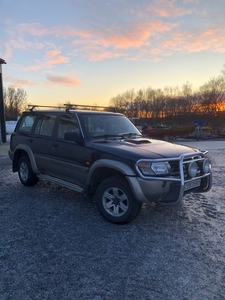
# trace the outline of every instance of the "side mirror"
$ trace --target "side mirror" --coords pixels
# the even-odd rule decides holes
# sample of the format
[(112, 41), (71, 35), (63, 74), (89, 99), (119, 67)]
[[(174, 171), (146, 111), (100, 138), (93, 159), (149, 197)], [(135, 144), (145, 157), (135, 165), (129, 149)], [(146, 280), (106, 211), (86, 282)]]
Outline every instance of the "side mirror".
[(75, 132), (66, 132), (64, 135), (64, 139), (69, 141), (73, 141), (77, 143), (81, 142), (81, 137), (79, 133)]

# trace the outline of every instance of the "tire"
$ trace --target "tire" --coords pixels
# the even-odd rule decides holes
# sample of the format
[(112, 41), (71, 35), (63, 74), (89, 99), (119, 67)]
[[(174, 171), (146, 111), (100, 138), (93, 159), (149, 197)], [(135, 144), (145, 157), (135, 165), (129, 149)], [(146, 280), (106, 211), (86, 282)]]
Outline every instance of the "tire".
[(38, 178), (33, 171), (31, 167), (30, 161), (29, 161), (28, 157), (22, 157), (19, 159), (18, 166), (18, 172), (19, 178), (22, 184), (26, 186), (31, 186), (35, 185), (38, 181), (39, 180)]
[(97, 189), (96, 194), (96, 201), (97, 207), (101, 215), (109, 222), (117, 224), (125, 224), (130, 222), (136, 218), (140, 212), (142, 207), (142, 203), (138, 202), (134, 197), (130, 188), (127, 182), (122, 178), (117, 176), (113, 176), (106, 179), (101, 183)]
[(164, 141), (169, 142), (170, 140), (170, 139), (169, 135), (164, 135), (163, 137)]

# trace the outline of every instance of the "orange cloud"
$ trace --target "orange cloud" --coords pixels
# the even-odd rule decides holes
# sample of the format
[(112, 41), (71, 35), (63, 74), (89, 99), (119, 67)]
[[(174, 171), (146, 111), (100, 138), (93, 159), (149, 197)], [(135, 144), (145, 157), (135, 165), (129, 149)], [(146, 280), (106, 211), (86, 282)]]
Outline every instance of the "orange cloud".
[(38, 49), (42, 49), (44, 44), (35, 42), (35, 43), (28, 41), (20, 37), (17, 37), (19, 38), (13, 40), (9, 40), (9, 41), (5, 43), (6, 51), (6, 53), (4, 57), (7, 59), (12, 56), (12, 51), (15, 49), (23, 50), (27, 51), (29, 49), (34, 49), (32, 48)]
[(174, 1), (160, 0), (156, 0), (158, 1), (154, 3), (156, 4), (151, 5), (146, 8), (147, 11), (151, 11), (155, 15), (161, 17), (180, 16), (181, 16), (193, 13), (189, 10), (186, 10), (182, 8), (178, 7), (175, 6), (173, 2), (175, 2)]
[(4, 81), (9, 83), (9, 86), (15, 88), (22, 88), (28, 86), (32, 86), (36, 84), (36, 83), (33, 82), (27, 79), (19, 79), (13, 76), (12, 76), (5, 74), (2, 76), (4, 77)]
[(219, 29), (208, 28), (207, 30), (195, 32), (183, 32), (185, 31), (174, 32), (170, 38), (162, 43), (161, 46), (162, 49), (167, 50), (179, 51), (191, 53), (203, 51), (208, 50), (208, 51), (225, 53), (225, 37), (221, 30)]
[(47, 76), (47, 81), (54, 84), (61, 85), (72, 88), (78, 87), (78, 86), (82, 85), (77, 79), (69, 77), (59, 76), (49, 76), (51, 75)]
[(48, 57), (54, 57), (58, 55), (59, 53), (60, 55), (60, 51), (57, 50), (53, 50), (46, 53), (47, 58)]
[(33, 36), (42, 36), (47, 34), (48, 30), (48, 29), (43, 26), (42, 24), (36, 23), (22, 23), (17, 26), (17, 30), (18, 30), (20, 34), (29, 34)]
[(115, 33), (111, 34), (108, 32), (106, 36), (101, 38), (100, 37), (99, 43), (105, 47), (113, 46), (115, 48), (127, 49), (130, 48), (139, 48), (143, 46), (144, 45), (149, 45), (149, 38), (154, 36), (160, 33), (161, 32), (169, 31), (174, 27), (178, 25), (176, 24), (167, 24), (160, 21), (152, 21), (154, 22), (144, 23), (138, 23), (134, 25), (134, 27), (127, 30), (122, 31), (122, 33)]
[(87, 38), (91, 37), (91, 32), (87, 30), (77, 29), (75, 29), (69, 26), (59, 27), (53, 27), (49, 29), (48, 29), (47, 33), (50, 34), (52, 34), (58, 37), (66, 38), (71, 37), (79, 36), (80, 37)]
[(68, 62), (70, 60), (68, 58), (61, 56), (56, 57), (54, 60), (49, 61), (49, 62), (51, 65), (65, 62)]
[(35, 65), (31, 66), (23, 68), (24, 71), (36, 71), (42, 68), (42, 66), (40, 65)]
[(110, 52), (104, 52), (100, 53), (91, 53), (89, 54), (89, 58), (91, 61), (95, 61), (112, 58), (119, 57), (123, 56), (123, 54), (116, 53)]
[[(57, 56), (60, 52), (56, 50), (53, 50), (48, 52), (44, 55), (44, 59), (40, 62), (37, 64), (23, 68), (24, 71), (36, 71), (40, 69), (50, 69), (52, 66), (53, 65), (61, 63), (67, 62), (70, 60), (66, 57), (61, 56)], [(53, 57), (55, 59), (49, 60), (51, 59), (48, 59)]]
[(18, 24), (18, 29), (17, 29), (20, 33), (21, 34), (28, 34), (33, 36), (37, 36), (54, 35), (57, 37), (64, 38), (77, 36), (84, 37), (86, 38), (91, 36), (91, 34), (88, 30), (84, 30), (74, 29), (72, 27), (68, 26), (60, 27), (60, 26), (48, 28), (39, 23), (34, 23), (32, 24), (28, 23)]

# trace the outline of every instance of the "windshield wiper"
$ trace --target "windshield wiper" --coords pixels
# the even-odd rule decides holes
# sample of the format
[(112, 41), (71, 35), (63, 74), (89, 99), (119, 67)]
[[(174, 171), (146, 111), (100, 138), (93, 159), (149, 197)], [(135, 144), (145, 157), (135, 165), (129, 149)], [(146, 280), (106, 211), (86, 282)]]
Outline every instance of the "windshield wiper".
[(123, 133), (121, 134), (102, 134), (102, 135), (100, 134), (92, 137), (90, 138), (99, 139), (105, 139), (107, 140), (111, 139), (115, 140), (118, 139), (122, 139), (141, 137), (141, 133), (140, 135), (137, 133)]
[(93, 137), (91, 137), (96, 139), (98, 138), (109, 139), (123, 139), (123, 136), (122, 136), (118, 134), (105, 134), (101, 135), (97, 135)]
[(119, 135), (122, 136), (123, 140), (125, 138), (130, 138), (135, 136), (136, 137), (141, 137), (141, 134), (135, 133), (123, 133)]

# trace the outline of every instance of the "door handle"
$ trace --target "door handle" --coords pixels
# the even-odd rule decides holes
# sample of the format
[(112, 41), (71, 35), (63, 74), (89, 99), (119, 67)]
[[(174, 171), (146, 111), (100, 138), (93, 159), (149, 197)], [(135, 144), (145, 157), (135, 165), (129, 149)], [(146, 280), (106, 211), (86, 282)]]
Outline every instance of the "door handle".
[(58, 148), (58, 144), (57, 143), (53, 143), (52, 146), (52, 150), (54, 150), (57, 146)]

